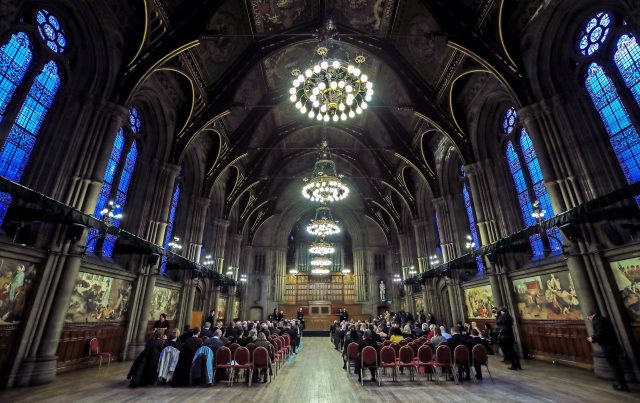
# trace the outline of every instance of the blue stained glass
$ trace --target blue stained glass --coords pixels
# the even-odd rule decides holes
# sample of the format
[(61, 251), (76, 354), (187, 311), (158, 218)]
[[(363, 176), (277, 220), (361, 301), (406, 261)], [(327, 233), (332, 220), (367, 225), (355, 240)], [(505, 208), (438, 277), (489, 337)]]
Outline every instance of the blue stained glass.
[(617, 50), (614, 56), (615, 62), (627, 86), (633, 94), (636, 102), (640, 104), (640, 47), (637, 43), (635, 37), (628, 35), (622, 35), (617, 42)]
[[(44, 66), (42, 71), (35, 79), (12, 127), (0, 153), (0, 175), (15, 182), (20, 180), (37, 139), (37, 134), (44, 119), (58, 90), (60, 82), (57, 65), (51, 61)], [(4, 221), (4, 216), (0, 216), (0, 222)]]
[[(120, 205), (120, 212), (123, 211), (126, 201), (127, 192), (135, 166), (137, 158), (137, 150), (136, 143), (134, 140), (127, 154), (116, 193), (115, 202), (116, 204)], [(103, 245), (102, 256), (112, 257), (113, 250), (117, 236), (111, 235), (106, 237)], [(111, 226), (119, 227), (120, 223), (120, 220), (115, 218), (111, 220)]]
[(611, 19), (608, 13), (600, 12), (588, 22), (584, 29), (579, 36), (579, 49), (581, 54), (585, 56), (590, 55), (597, 51), (606, 39), (610, 29), (609, 27)]
[[(103, 184), (95, 207), (93, 216), (102, 220), (102, 216), (100, 213), (107, 205), (111, 192), (116, 169), (119, 164), (124, 144), (124, 136), (123, 131), (121, 128), (117, 133), (107, 167), (103, 179)], [(86, 242), (87, 251), (94, 252), (97, 241), (98, 231), (94, 229), (90, 229)]]
[(38, 26), (38, 32), (48, 47), (56, 53), (62, 53), (65, 51), (66, 43), (66, 33), (62, 28), (57, 18), (46, 10), (42, 9), (36, 13), (36, 22)]
[(0, 48), (0, 123), (2, 119), (10, 100), (19, 84), (22, 80), (32, 60), (32, 53), (30, 49), (30, 43), (27, 35), (21, 31), (12, 35), (10, 40)]
[[(600, 65), (593, 63), (588, 68), (585, 84), (587, 90), (603, 122), (613, 148), (625, 177), (630, 184), (640, 180), (640, 138), (635, 128), (631, 123), (628, 113), (620, 99), (617, 90), (612, 82)], [(632, 73), (627, 74), (623, 71), (638, 68), (637, 62), (627, 49), (624, 54), (620, 47), (616, 55), (616, 63), (628, 85), (634, 83), (635, 77)], [(637, 45), (629, 45), (630, 38), (623, 43), (623, 49), (631, 48), (633, 52), (637, 52)], [(634, 88), (639, 86), (635, 81)]]
[(136, 134), (139, 134), (141, 129), (141, 120), (139, 112), (136, 107), (131, 107), (129, 111), (129, 120), (132, 131)]
[[(176, 211), (177, 209), (180, 193), (180, 185), (176, 186), (176, 187), (172, 197), (171, 207), (166, 230), (164, 243), (163, 248), (167, 249), (172, 238)], [(166, 256), (163, 256), (161, 263), (160, 273), (163, 274), (166, 272), (166, 264), (167, 260)]]
[(505, 113), (502, 124), (503, 134), (508, 135), (512, 133), (515, 127), (515, 126), (517, 115), (515, 108), (511, 107), (505, 112)]
[[(464, 184), (463, 189), (463, 197), (469, 223), (469, 228), (471, 237), (474, 244), (473, 250), (477, 250), (480, 246), (480, 243), (477, 229), (476, 224), (471, 197), (466, 184)], [(484, 273), (484, 265), (481, 257), (479, 255), (476, 259), (477, 266), (480, 273)]]

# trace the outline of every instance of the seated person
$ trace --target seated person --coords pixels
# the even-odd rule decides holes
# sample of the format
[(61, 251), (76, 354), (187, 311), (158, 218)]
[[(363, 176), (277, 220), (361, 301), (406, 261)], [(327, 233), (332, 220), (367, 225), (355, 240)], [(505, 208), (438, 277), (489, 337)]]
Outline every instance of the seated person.
[(222, 339), (222, 331), (218, 329), (216, 329), (213, 333), (213, 337), (210, 338), (205, 341), (204, 345), (210, 347), (214, 352), (219, 348), (223, 346), (224, 346), (224, 342)]
[[(262, 347), (266, 348), (269, 354), (270, 361), (271, 363), (274, 359), (274, 351), (273, 346), (269, 342), (266, 337), (264, 333), (259, 333), (257, 336), (257, 341), (255, 342), (256, 348), (258, 347)], [(263, 378), (263, 382), (266, 383), (267, 381), (267, 373), (265, 368), (262, 372)], [(271, 371), (271, 369), (268, 370)]]
[(211, 329), (211, 325), (213, 325), (209, 322), (205, 322), (203, 329), (200, 332), (200, 337), (204, 337), (209, 338), (213, 336), (213, 332)]
[(200, 336), (200, 327), (196, 327), (192, 329), (191, 333), (191, 337), (187, 338), (184, 344), (195, 350), (203, 344), (203, 343), (202, 339), (198, 336)]
[(443, 337), (440, 328), (435, 327), (437, 328), (434, 329), (435, 334), (431, 339), (431, 343), (434, 347), (434, 348), (438, 346), (439, 344), (444, 343), (446, 342), (446, 338)]
[[(366, 330), (363, 336), (363, 340), (358, 343), (359, 353), (358, 357), (356, 361), (355, 369), (358, 375), (358, 382), (361, 382), (361, 366), (362, 364), (361, 359), (361, 355), (362, 351), (365, 347), (369, 346), (373, 347), (378, 352), (378, 347), (376, 342), (372, 338), (372, 333), (370, 330)], [(371, 375), (371, 381), (374, 382), (376, 381), (376, 372), (375, 368), (369, 368)]]
[(404, 339), (404, 338), (399, 327), (393, 327), (391, 331), (391, 335), (390, 340), (392, 343), (398, 343)]

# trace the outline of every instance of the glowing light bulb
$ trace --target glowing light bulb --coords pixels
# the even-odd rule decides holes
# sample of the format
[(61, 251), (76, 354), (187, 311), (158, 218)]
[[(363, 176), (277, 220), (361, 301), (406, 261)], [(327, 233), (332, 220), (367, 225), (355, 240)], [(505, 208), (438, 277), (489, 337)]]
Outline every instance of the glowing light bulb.
[(349, 96), (346, 100), (346, 104), (350, 106), (350, 104), (351, 106), (353, 102), (353, 98), (349, 98)]
[(291, 88), (289, 91), (291, 95), (295, 95), (297, 91), (296, 90), (295, 88)]
[(326, 84), (324, 82), (320, 82), (318, 85), (318, 87), (321, 91), (322, 90), (326, 89)]
[(336, 60), (337, 61), (333, 61), (332, 66), (335, 69), (339, 68), (340, 64), (340, 62)]
[(296, 102), (297, 98), (296, 95), (291, 95), (290, 100), (292, 102)]
[(353, 71), (353, 75), (357, 77), (359, 76), (361, 72), (359, 68), (355, 68)]
[(322, 113), (326, 112), (327, 108), (326, 104), (323, 104), (320, 109)]
[(314, 87), (312, 91), (312, 92), (314, 95), (318, 95), (320, 91), (321, 90), (317, 87)]
[(318, 113), (317, 118), (318, 121), (322, 121), (323, 119), (323, 115), (320, 113)]
[(363, 74), (360, 79), (361, 79), (362, 82), (367, 82), (368, 80), (368, 76), (365, 74)]
[(304, 114), (307, 112), (307, 108), (304, 106), (303, 105), (301, 109), (300, 107), (300, 111), (303, 115)]
[(336, 89), (338, 85), (339, 84), (335, 81), (333, 81), (330, 83), (330, 87), (333, 89)]
[(328, 67), (328, 63), (326, 61), (322, 61), (324, 62), (321, 62), (320, 67), (324, 70), (326, 70)]
[(301, 73), (297, 78), (298, 81), (302, 83), (303, 81), (304, 83), (305, 78)]
[(305, 76), (307, 77), (311, 77), (311, 76), (313, 73), (311, 69), (306, 69), (305, 72)]
[(297, 87), (301, 84), (296, 80), (294, 80), (292, 84), (293, 84), (294, 87)]
[(368, 82), (365, 84), (367, 89), (372, 89), (373, 85), (373, 83), (372, 82)]
[(312, 101), (316, 101), (317, 98), (316, 95), (313, 94), (309, 97), (310, 101), (314, 102)]
[(313, 101), (313, 106), (317, 108), (317, 106), (318, 108), (320, 104), (319, 101), (315, 100), (317, 101)]
[(356, 109), (356, 113), (359, 114), (363, 113), (362, 112), (362, 108), (361, 107), (357, 107)]
[(368, 106), (367, 102), (364, 102), (364, 100), (361, 104), (361, 108), (363, 109), (367, 109), (368, 107)]
[(339, 118), (337, 114), (334, 114), (333, 117), (333, 121), (335, 122), (339, 121)]
[(371, 95), (367, 94), (365, 97), (365, 100), (368, 102), (370, 102), (372, 98)]
[(340, 103), (338, 107), (338, 108), (340, 111), (344, 111), (345, 109), (345, 105), (342, 103)]
[(350, 73), (352, 73), (354, 69), (354, 66), (352, 65), (348, 65), (347, 70)]
[(310, 118), (314, 118), (315, 116), (315, 114), (313, 110), (311, 110), (310, 112), (309, 110), (308, 117)]
[(324, 118), (323, 118), (325, 122), (328, 122), (330, 119), (329, 115), (324, 115)]
[(347, 119), (347, 115), (344, 113), (342, 113), (341, 116), (341, 118), (343, 121)]
[(353, 110), (351, 110), (350, 112), (349, 110), (348, 116), (351, 118), (355, 117), (355, 114)]
[(319, 73), (321, 71), (321, 67), (319, 65), (315, 65), (313, 68), (314, 73)]
[(351, 85), (347, 85), (345, 89), (347, 93), (351, 93), (353, 91), (353, 87)]
[(295, 105), (297, 109), (300, 109), (302, 106), (302, 104), (299, 100)]
[(340, 88), (344, 88), (346, 84), (344, 80), (340, 80), (338, 83), (338, 87)]

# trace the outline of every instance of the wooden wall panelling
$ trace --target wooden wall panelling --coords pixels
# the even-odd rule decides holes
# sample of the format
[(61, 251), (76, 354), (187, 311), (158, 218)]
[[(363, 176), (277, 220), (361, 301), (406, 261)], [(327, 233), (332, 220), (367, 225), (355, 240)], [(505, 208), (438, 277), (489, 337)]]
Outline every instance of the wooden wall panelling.
[(531, 357), (545, 360), (562, 361), (567, 364), (588, 368), (592, 368), (592, 352), (591, 347), (586, 339), (588, 336), (585, 325), (582, 321), (549, 321), (521, 320), (521, 333), (523, 353)]
[(14, 344), (16, 340), (17, 335), (18, 331), (19, 323), (14, 324), (4, 325), (0, 326), (0, 368), (4, 368), (10, 358)]
[(97, 364), (97, 359), (89, 359), (89, 343), (91, 339), (95, 337), (99, 340), (101, 352), (110, 352), (112, 355), (112, 359), (117, 359), (122, 352), (125, 328), (125, 323), (94, 323), (92, 324), (69, 324), (64, 327), (57, 352), (58, 358), (58, 370), (59, 372)]

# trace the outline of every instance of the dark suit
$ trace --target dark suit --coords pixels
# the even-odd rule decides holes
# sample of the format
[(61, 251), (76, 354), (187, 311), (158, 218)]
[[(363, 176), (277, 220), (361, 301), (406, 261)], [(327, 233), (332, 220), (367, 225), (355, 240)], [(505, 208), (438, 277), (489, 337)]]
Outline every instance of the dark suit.
[(207, 339), (204, 345), (210, 347), (214, 352), (219, 348), (223, 346), (224, 346), (224, 342), (221, 339), (213, 337), (208, 339)]
[[(473, 349), (474, 346), (479, 344), (485, 346), (488, 352), (489, 350), (490, 352), (489, 344), (487, 341), (478, 336), (479, 337), (472, 337), (467, 340), (467, 345), (469, 349), (470, 353), (472, 353)], [(474, 367), (476, 374), (476, 378), (480, 380), (482, 379), (482, 372), (481, 365), (474, 365)]]
[[(355, 369), (360, 379), (361, 361), (361, 355), (362, 351), (365, 347), (369, 346), (373, 347), (378, 352), (378, 347), (376, 342), (372, 339), (365, 339), (358, 342), (359, 354), (355, 364)], [(375, 381), (375, 368), (369, 368), (371, 375), (372, 381)]]
[(518, 353), (515, 350), (514, 345), (515, 341), (513, 333), (513, 319), (508, 312), (503, 312), (496, 318), (496, 325), (498, 333), (498, 343), (503, 352), (505, 360), (509, 360), (513, 363), (511, 368), (517, 369), (521, 369), (519, 357)]
[(202, 340), (201, 338), (192, 336), (187, 339), (184, 344), (186, 346), (193, 349), (194, 351), (198, 349), (197, 348), (203, 344)]
[[(451, 351), (453, 355), (456, 347), (461, 346), (467, 346), (465, 338), (459, 334), (453, 334), (446, 342)], [(460, 378), (465, 377), (465, 379), (470, 380), (470, 372), (467, 364), (460, 366), (459, 370)]]
[(213, 333), (214, 334), (212, 330), (206, 328), (201, 330), (200, 335), (202, 337), (206, 337), (208, 338), (213, 337)]
[(617, 339), (614, 326), (609, 319), (598, 314), (592, 319), (593, 329), (592, 342), (600, 345), (607, 361), (612, 368), (616, 378), (616, 382), (623, 387), (627, 389), (627, 385), (623, 369), (620, 363), (619, 357), (623, 351)]

